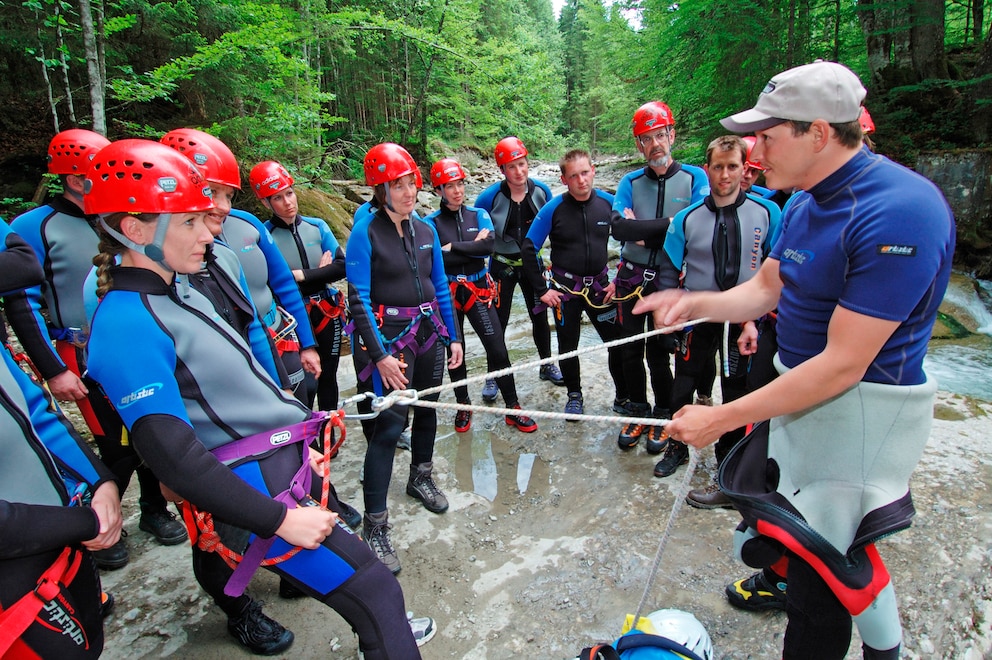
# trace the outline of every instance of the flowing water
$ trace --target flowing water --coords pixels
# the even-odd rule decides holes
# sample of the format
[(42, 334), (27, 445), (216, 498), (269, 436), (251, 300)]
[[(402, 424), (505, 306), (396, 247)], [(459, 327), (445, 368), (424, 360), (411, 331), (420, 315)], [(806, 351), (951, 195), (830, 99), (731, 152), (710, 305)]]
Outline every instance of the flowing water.
[(935, 339), (931, 341), (925, 365), (928, 374), (936, 379), (941, 390), (992, 401), (992, 381), (989, 377), (992, 366), (992, 283), (956, 275), (952, 280), (944, 299), (944, 308), (971, 333), (966, 336), (956, 339)]

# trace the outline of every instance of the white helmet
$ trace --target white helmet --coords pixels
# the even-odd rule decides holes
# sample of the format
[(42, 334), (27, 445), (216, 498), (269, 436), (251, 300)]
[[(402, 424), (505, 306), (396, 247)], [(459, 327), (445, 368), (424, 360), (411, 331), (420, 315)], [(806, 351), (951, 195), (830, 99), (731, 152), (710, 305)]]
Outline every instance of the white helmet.
[(690, 613), (675, 609), (665, 609), (652, 612), (646, 618), (650, 621), (653, 631), (643, 630), (647, 627), (642, 625), (641, 630), (661, 636), (678, 643), (692, 651), (703, 660), (712, 660), (714, 653), (711, 639), (703, 625)]

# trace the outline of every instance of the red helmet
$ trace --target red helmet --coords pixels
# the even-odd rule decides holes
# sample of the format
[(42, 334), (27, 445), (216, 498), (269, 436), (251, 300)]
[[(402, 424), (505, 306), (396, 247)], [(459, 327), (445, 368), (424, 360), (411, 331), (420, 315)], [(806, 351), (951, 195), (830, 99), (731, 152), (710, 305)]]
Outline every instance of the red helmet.
[(367, 153), (364, 159), (364, 168), (366, 184), (372, 186), (386, 183), (414, 173), (417, 187), (422, 187), (422, 176), (416, 163), (408, 151), (398, 144), (387, 142), (373, 146)]
[(217, 138), (205, 132), (190, 128), (179, 128), (166, 133), (159, 141), (189, 157), (205, 175), (208, 181), (241, 189), (241, 177), (236, 158), (227, 146)]
[(210, 190), (203, 176), (191, 161), (174, 150), (154, 141), (138, 139), (128, 139), (114, 142), (98, 152), (91, 162), (84, 186), (84, 211), (88, 214), (108, 214), (117, 212), (163, 214), (207, 211), (214, 207)]
[(95, 154), (101, 149), (110, 144), (109, 140), (100, 134), (84, 129), (70, 129), (58, 133), (51, 141), (48, 148), (48, 172), (54, 174), (85, 174)]
[(264, 161), (254, 166), (249, 174), (249, 185), (259, 199), (265, 199), (282, 191), (294, 185), (294, 179), (282, 165), (274, 161)]
[(868, 134), (875, 131), (875, 125), (871, 116), (866, 107), (862, 106), (860, 115), (859, 116), (859, 122), (864, 134)]
[(674, 126), (674, 119), (671, 110), (665, 103), (658, 101), (652, 101), (643, 105), (635, 111), (631, 123), (634, 137), (636, 137), (653, 130), (662, 127)]
[(431, 168), (430, 175), (431, 182), (434, 187), (438, 187), (451, 182), (466, 179), (466, 174), (458, 161), (452, 158), (444, 158), (434, 163)]
[(495, 159), (498, 166), (502, 167), (510, 162), (526, 157), (529, 153), (520, 139), (514, 136), (510, 136), (503, 139), (498, 142), (495, 149)]
[(747, 146), (747, 157), (745, 161), (745, 165), (753, 169), (764, 171), (764, 169), (759, 162), (751, 160), (751, 155), (757, 139), (753, 136), (743, 136), (742, 138)]

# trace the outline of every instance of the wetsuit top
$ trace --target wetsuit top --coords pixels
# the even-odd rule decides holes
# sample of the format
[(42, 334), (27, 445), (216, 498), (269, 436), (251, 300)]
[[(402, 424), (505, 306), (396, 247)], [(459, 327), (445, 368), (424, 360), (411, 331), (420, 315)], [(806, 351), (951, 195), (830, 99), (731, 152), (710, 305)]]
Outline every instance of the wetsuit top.
[[(726, 290), (751, 279), (757, 272), (778, 236), (780, 225), (780, 210), (772, 202), (740, 192), (736, 200), (727, 206), (716, 207), (712, 196), (708, 195), (701, 201), (679, 212), (672, 221), (666, 236), (664, 250), (675, 269), (683, 274), (682, 286), (691, 291), (717, 291)], [(662, 287), (671, 288), (678, 283), (670, 277), (670, 269), (666, 269), (662, 278)]]
[(611, 210), (614, 199), (612, 195), (594, 188), (590, 198), (583, 202), (576, 200), (567, 192), (555, 197), (539, 211), (522, 245), (522, 255), (526, 274), (538, 298), (547, 292), (548, 288), (537, 258), (537, 252), (549, 237), (551, 242), (550, 258), (556, 270), (564, 271), (579, 277), (599, 275), (606, 267), (608, 258), (607, 248), (611, 227)]
[[(491, 220), (487, 212), (476, 207), (463, 205), (456, 211), (451, 211), (447, 205), (442, 204), (440, 209), (427, 216), (424, 220), (432, 224), (437, 232), (441, 245), (451, 244), (450, 250), (442, 251), (445, 270), (450, 280), (459, 275), (476, 275), (487, 272), (487, 258), (493, 251), (495, 237)], [(491, 232), (484, 240), (474, 240), (481, 229), (487, 229)]]
[(528, 190), (524, 199), (518, 204), (512, 200), (509, 186), (505, 181), (494, 183), (483, 191), (475, 200), (474, 206), (489, 213), (494, 227), (495, 237), (495, 253), (519, 259), (524, 238), (527, 234), (535, 217), (539, 211), (552, 197), (550, 189), (547, 185), (534, 179), (528, 179)]
[[(11, 319), (18, 334), (43, 336), (45, 348), (34, 353), (35, 342), (30, 340), (26, 349), (32, 350), (31, 357), (45, 378), (49, 378), (65, 370), (65, 366), (50, 345), (50, 338), (61, 339), (68, 328), (83, 329), (88, 327), (81, 286), (92, 266), (92, 257), (97, 254), (99, 239), (95, 228), (96, 216), (86, 216), (78, 206), (60, 195), (44, 205), (18, 216), (11, 224), (11, 228), (31, 245), (45, 273), (45, 280), (40, 286), (24, 291), (33, 311), (36, 329), (32, 330), (17, 317)], [(47, 323), (41, 314), (42, 306), (47, 310)]]
[[(298, 215), (295, 222), (291, 226), (274, 216), (265, 223), (265, 228), (270, 231), (275, 242), (291, 270), (302, 270), (304, 279), (298, 283), (301, 294), (305, 296), (324, 294), (334, 295), (338, 292), (330, 284), (343, 278), (345, 274), (345, 253), (324, 220)], [(329, 251), (335, 256), (333, 262), (322, 268), (318, 267), (322, 254)]]
[(280, 305), (299, 322), (296, 329), (302, 348), (310, 348), (316, 345), (310, 324), (304, 321), (308, 318), (300, 292), (290, 269), (271, 234), (254, 215), (244, 211), (233, 210), (224, 221), (219, 239), (234, 251), (241, 265), (254, 303), (265, 326), (276, 330), (282, 320), (281, 315), (276, 309), (276, 304)]
[[(708, 180), (702, 168), (673, 162), (663, 175), (659, 176), (649, 167), (629, 173), (623, 177), (618, 185), (613, 205), (613, 236), (624, 243), (620, 254), (624, 260), (645, 267), (656, 267), (663, 264), (661, 250), (671, 217), (691, 204), (701, 201), (708, 191)], [(634, 212), (635, 220), (624, 218), (623, 211), (628, 208)], [(636, 241), (644, 240), (647, 245), (637, 245)]]
[[(258, 492), (217, 461), (207, 450), (246, 436), (298, 423), (309, 417), (309, 410), (279, 388), (241, 333), (222, 318), (211, 299), (196, 289), (167, 284), (160, 276), (146, 269), (115, 267), (111, 270), (113, 286), (96, 309), (89, 347), (89, 370), (120, 414), (140, 455), (167, 486), (224, 521), (263, 536), (272, 536), (285, 517), (284, 505)], [(240, 315), (246, 315), (246, 300), (237, 293), (238, 286), (219, 269), (211, 273), (231, 301), (237, 301)], [(248, 323), (253, 332), (265, 332), (256, 318)]]
[(353, 227), (347, 246), (347, 279), (349, 283), (349, 305), (354, 324), (373, 362), (377, 362), (388, 356), (374, 311), (378, 306), (413, 307), (436, 300), (451, 341), (459, 342), (440, 243), (432, 225), (418, 219), (402, 220), (402, 237), (384, 209), (380, 209), (374, 214), (368, 214)]
[[(99, 461), (62, 415), (52, 412), (46, 395), (16, 364), (6, 350), (0, 350), (0, 451), (0, 531), (0, 575), (31, 568), (31, 563), (24, 564), (14, 561), (94, 538), (99, 532), (99, 519), (88, 507), (67, 507), (78, 485), (87, 484), (91, 494), (106, 481), (113, 479), (113, 474)], [(22, 244), (4, 223), (0, 223), (0, 290), (5, 294), (29, 286), (37, 286), (44, 278), (34, 254), (27, 260)], [(8, 596), (20, 597), (24, 593), (6, 594), (7, 580), (0, 580), (0, 599), (9, 604)], [(33, 565), (38, 575), (50, 565), (54, 556)]]
[(924, 383), (923, 360), (942, 295), (948, 283), (955, 243), (955, 224), (952, 212), (936, 185), (923, 177), (864, 148), (856, 156), (809, 191), (794, 194), (785, 208), (781, 238), (775, 243), (770, 257), (779, 260), (783, 285), (777, 327), (780, 358), (787, 367), (793, 367), (822, 352), (826, 344), (828, 325), (836, 305), (876, 318), (901, 322), (865, 373), (863, 381), (903, 385)]

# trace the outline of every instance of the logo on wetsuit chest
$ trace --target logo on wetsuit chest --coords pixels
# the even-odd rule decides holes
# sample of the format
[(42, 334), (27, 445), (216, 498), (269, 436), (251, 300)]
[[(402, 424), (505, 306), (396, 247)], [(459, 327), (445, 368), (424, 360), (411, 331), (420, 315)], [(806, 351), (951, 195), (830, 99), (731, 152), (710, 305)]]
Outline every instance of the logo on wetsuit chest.
[(121, 398), (118, 404), (117, 408), (125, 408), (137, 402), (142, 399), (150, 397), (154, 395), (156, 391), (162, 388), (162, 383), (153, 383), (142, 387), (128, 394)]
[(419, 246), (420, 251), (421, 250), (430, 250), (434, 247), (432, 243), (426, 243)]
[(273, 446), (278, 446), (284, 444), (292, 440), (292, 434), (289, 430), (285, 430), (275, 433), (270, 436), (270, 444)]

